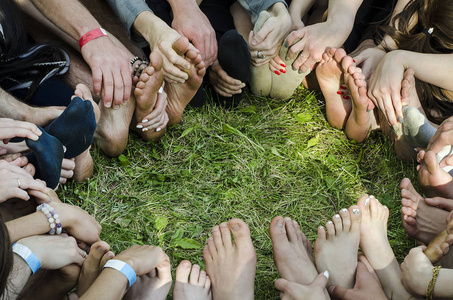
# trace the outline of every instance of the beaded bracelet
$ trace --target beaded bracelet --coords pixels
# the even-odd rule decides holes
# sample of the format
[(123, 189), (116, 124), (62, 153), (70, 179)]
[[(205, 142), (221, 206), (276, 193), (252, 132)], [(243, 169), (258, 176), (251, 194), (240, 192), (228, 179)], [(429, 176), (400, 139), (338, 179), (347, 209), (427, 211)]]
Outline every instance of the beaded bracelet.
[(431, 300), (434, 299), (434, 287), (440, 270), (441, 266), (435, 266), (433, 269), (433, 275), (431, 281), (429, 282), (426, 294), (426, 298), (427, 300)]
[(59, 216), (55, 211), (49, 204), (45, 203), (43, 203), (36, 208), (37, 211), (39, 211), (43, 212), (46, 217), (48, 218), (50, 229), (49, 234), (53, 235), (56, 234), (58, 235), (62, 233), (62, 226), (60, 221)]
[(15, 253), (21, 257), (27, 264), (30, 268), (33, 274), (39, 269), (41, 265), (39, 260), (35, 254), (27, 247), (21, 244), (15, 243), (12, 246), (13, 253)]
[(128, 280), (127, 290), (129, 288), (135, 283), (136, 279), (136, 274), (133, 268), (128, 264), (120, 260), (115, 259), (111, 259), (104, 265), (103, 269), (106, 268), (112, 268), (122, 273)]

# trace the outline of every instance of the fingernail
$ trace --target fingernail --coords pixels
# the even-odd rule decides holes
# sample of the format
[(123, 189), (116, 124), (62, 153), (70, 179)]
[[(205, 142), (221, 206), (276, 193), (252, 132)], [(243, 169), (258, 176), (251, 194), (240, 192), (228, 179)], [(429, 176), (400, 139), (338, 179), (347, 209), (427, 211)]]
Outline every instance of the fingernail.
[(298, 72), (300, 74), (304, 73), (299, 69)]
[(337, 94), (340, 95), (344, 94), (344, 92), (339, 90), (338, 92), (337, 90)]
[(403, 123), (403, 119), (400, 115), (398, 118), (398, 121), (401, 125)]
[(161, 128), (160, 127), (156, 128), (155, 132), (156, 131), (157, 132), (161, 131)]
[(143, 118), (142, 123), (146, 123), (150, 120), (147, 119), (144, 119)]
[(329, 273), (327, 270), (323, 272), (323, 275), (327, 278), (329, 278)]
[(396, 134), (397, 133), (397, 129), (396, 125), (392, 125), (391, 127), (392, 131)]
[(136, 128), (141, 129), (143, 128), (143, 125), (137, 125)]
[(126, 100), (125, 99), (122, 103), (123, 106), (127, 104), (128, 101)]
[(63, 148), (64, 153), (66, 153), (67, 149), (64, 145)]
[(319, 229), (320, 230), (324, 230), (324, 227), (323, 226), (319, 226), (318, 230)]
[(42, 131), (38, 128), (37, 129), (37, 135), (40, 136), (42, 135)]
[(114, 108), (116, 110), (117, 110), (121, 107), (119, 105), (115, 105)]
[(352, 211), (354, 215), (359, 215), (360, 214), (360, 210), (356, 208), (354, 209), (352, 210), (354, 211)]
[(292, 66), (291, 66), (293, 71), (297, 71), (297, 69)]
[(288, 47), (289, 45), (287, 41), (285, 41), (284, 47)]
[(287, 221), (291, 221), (291, 218), (289, 217), (285, 217), (284, 220)]
[(287, 72), (283, 69), (280, 69), (281, 74), (282, 73), (286, 73)]
[(97, 247), (96, 250), (100, 253), (105, 253), (105, 250), (101, 247)]
[(417, 148), (414, 148), (414, 150), (417, 154), (419, 152)]
[(142, 132), (145, 132), (149, 130), (148, 128), (144, 128), (143, 127)]
[(289, 57), (287, 56), (285, 56), (285, 61), (288, 61), (289, 59)]
[(252, 39), (252, 40), (251, 44), (255, 46), (257, 44), (256, 40)]
[(163, 87), (160, 87), (158, 91), (159, 94), (163, 93)]
[(283, 67), (286, 67), (286, 64), (279, 64)]
[(276, 70), (273, 72), (278, 75), (280, 75), (280, 72)]
[(108, 253), (107, 256), (109, 258), (113, 258), (114, 256), (114, 254), (112, 253)]
[(344, 94), (343, 99), (350, 99), (350, 96), (346, 95), (345, 96)]
[(111, 106), (111, 102), (107, 102), (106, 104), (105, 102), (105, 107), (108, 108), (112, 107)]
[(34, 141), (37, 141), (39, 138), (37, 135), (33, 134), (31, 139)]
[(186, 69), (189, 69), (190, 68), (190, 64), (188, 62), (186, 65), (185, 63), (183, 67)]
[(368, 104), (367, 107), (366, 111), (369, 112), (371, 111), (369, 108)]
[(235, 84), (237, 85), (241, 85), (243, 83), (240, 81), (236, 81)]
[(182, 266), (185, 268), (189, 268), (190, 267), (190, 263), (187, 261), (185, 262), (184, 262)]

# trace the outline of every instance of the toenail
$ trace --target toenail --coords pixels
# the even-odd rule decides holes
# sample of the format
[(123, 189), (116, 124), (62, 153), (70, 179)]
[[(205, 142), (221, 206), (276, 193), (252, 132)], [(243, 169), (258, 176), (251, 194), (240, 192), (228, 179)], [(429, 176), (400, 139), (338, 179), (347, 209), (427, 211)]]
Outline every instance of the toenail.
[(324, 230), (324, 227), (323, 226), (319, 226), (319, 230)]
[(340, 211), (345, 212), (347, 212), (347, 210), (348, 209), (344, 208)]
[(339, 213), (338, 215), (337, 213), (334, 217), (337, 219), (341, 218), (340, 217)]
[(97, 249), (96, 250), (100, 253), (105, 253), (105, 250), (101, 247), (97, 247)]
[(388, 209), (389, 208), (385, 205), (384, 204), (384, 209)]
[(185, 268), (189, 268), (190, 267), (190, 263), (187, 261), (185, 262), (184, 262), (182, 266)]
[(283, 219), (281, 219), (277, 221), (277, 226), (282, 227), (284, 226), (284, 222)]
[(370, 195), (369, 198), (374, 198), (374, 196), (372, 195)]
[(234, 230), (239, 230), (240, 228), (239, 224), (235, 223), (231, 228)]
[(109, 258), (113, 258), (114, 256), (114, 254), (112, 253), (108, 253), (107, 256)]
[(291, 218), (287, 217), (285, 217), (285, 221), (291, 221)]
[(219, 230), (219, 226), (214, 226), (216, 227), (213, 227), (212, 231), (218, 231)]
[(332, 221), (328, 221), (328, 222), (326, 223), (330, 225), (334, 223)]
[(368, 206), (369, 205), (370, 197), (368, 197), (365, 201), (365, 206)]
[(354, 215), (359, 215), (360, 214), (360, 210), (358, 208), (354, 208), (356, 209), (352, 209), (354, 210), (352, 211)]
[(141, 129), (143, 128), (143, 125), (137, 125), (136, 128)]
[(226, 223), (222, 223), (221, 222), (220, 227), (224, 228), (228, 226), (227, 225)]

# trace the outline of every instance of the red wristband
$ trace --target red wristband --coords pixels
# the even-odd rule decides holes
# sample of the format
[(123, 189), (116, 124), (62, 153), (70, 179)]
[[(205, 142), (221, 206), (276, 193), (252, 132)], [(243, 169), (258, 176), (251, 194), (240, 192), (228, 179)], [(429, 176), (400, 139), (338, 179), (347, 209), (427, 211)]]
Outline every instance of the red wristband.
[(82, 48), (86, 43), (90, 42), (90, 41), (100, 37), (107, 36), (107, 32), (102, 28), (98, 28), (90, 31), (85, 34), (80, 38), (79, 43), (80, 48)]

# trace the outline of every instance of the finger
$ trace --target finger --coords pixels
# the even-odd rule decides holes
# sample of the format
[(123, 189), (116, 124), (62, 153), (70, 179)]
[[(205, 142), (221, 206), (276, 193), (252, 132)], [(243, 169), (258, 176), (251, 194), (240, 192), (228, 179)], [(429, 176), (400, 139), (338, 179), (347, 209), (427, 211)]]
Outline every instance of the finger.
[(384, 99), (384, 105), (385, 109), (384, 113), (389, 124), (392, 125), (392, 126), (397, 124), (397, 121), (395, 113), (395, 109), (393, 105), (393, 100), (392, 102), (391, 96), (386, 96)]
[[(93, 87), (95, 94), (99, 96), (101, 94), (102, 86), (102, 79), (103, 75), (101, 69), (97, 68), (96, 68), (92, 70), (93, 82)], [(105, 102), (104, 103), (105, 105)]]
[(123, 92), (124, 92), (123, 96), (123, 100), (122, 104), (126, 104), (127, 102), (130, 98), (132, 90), (132, 79), (130, 75), (131, 75), (129, 68), (129, 66), (126, 66), (128, 67), (121, 70), (121, 75), (123, 79), (124, 88)]
[(429, 205), (429, 206), (438, 207), (447, 211), (453, 211), (453, 199), (448, 199), (440, 197), (435, 197), (433, 198), (425, 198), (425, 203)]
[(112, 107), (113, 93), (114, 84), (112, 74), (108, 72), (105, 72), (101, 75), (103, 75), (103, 97), (104, 105), (107, 109), (108, 108)]
[(251, 42), (251, 44), (254, 48), (255, 47), (261, 44), (268, 36), (273, 29), (272, 27), (272, 23), (270, 22), (265, 22), (261, 28), (257, 33), (253, 35)]
[(62, 169), (61, 171), (60, 178), (64, 179), (64, 182), (61, 183), (65, 183), (67, 179), (69, 179), (73, 177), (74, 173), (74, 171), (72, 170)]
[(314, 281), (311, 285), (319, 286), (320, 287), (324, 289), (326, 286), (328, 282), (329, 277), (329, 273), (327, 270), (322, 273), (318, 274)]
[(124, 84), (123, 79), (120, 72), (119, 72), (115, 70), (112, 75), (113, 75), (114, 88), (113, 86), (114, 92), (113, 96), (114, 98), (113, 105), (114, 109), (119, 109), (120, 105), (122, 105), (123, 101), (124, 93)]
[(6, 199), (10, 199), (15, 198), (23, 200), (28, 201), (30, 198), (27, 192), (20, 188), (18, 188), (14, 187), (7, 190), (5, 197), (6, 196), (5, 200)]
[(274, 285), (276, 289), (283, 292), (287, 291), (289, 283), (286, 279), (280, 278), (275, 281)]
[(163, 68), (164, 72), (165, 80), (169, 82), (170, 83), (184, 83), (188, 78), (188, 74), (182, 71), (173, 65), (171, 64), (164, 64)]
[(34, 141), (37, 141), (42, 133), (38, 135), (33, 131), (29, 129), (17, 127), (9, 127), (7, 128), (1, 128), (0, 137), (0, 139), (4, 140), (5, 139), (10, 139), (16, 137), (21, 137), (30, 139)]
[(229, 93), (225, 92), (217, 87), (215, 85), (214, 88), (215, 92), (224, 97), (231, 97), (235, 94), (232, 93)]

